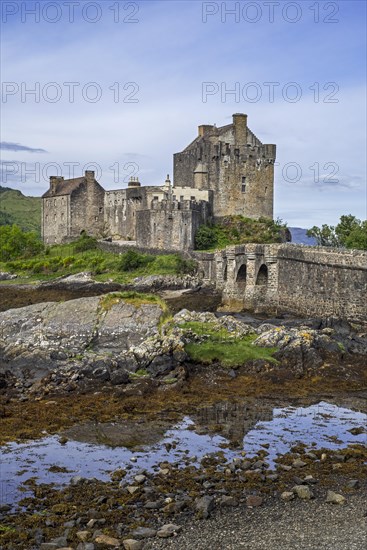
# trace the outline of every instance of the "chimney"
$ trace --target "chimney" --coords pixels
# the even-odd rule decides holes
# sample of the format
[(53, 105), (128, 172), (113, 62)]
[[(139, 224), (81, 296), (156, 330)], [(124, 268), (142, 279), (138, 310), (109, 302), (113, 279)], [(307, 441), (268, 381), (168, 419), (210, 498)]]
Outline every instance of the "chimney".
[(200, 125), (198, 128), (198, 133), (199, 137), (203, 137), (204, 135), (209, 133), (213, 131), (214, 126), (212, 125)]
[(57, 192), (57, 188), (59, 183), (65, 180), (64, 179), (64, 178), (60, 176), (50, 176), (50, 188), (52, 195), (55, 195)]
[(87, 183), (93, 183), (95, 179), (95, 172), (93, 171), (87, 171), (89, 170), (85, 171), (85, 178), (87, 181)]
[(233, 115), (233, 122), (235, 142), (236, 146), (247, 146), (247, 114), (238, 113)]
[(128, 185), (129, 188), (134, 187), (140, 187), (141, 185), (138, 177), (135, 177), (131, 176)]

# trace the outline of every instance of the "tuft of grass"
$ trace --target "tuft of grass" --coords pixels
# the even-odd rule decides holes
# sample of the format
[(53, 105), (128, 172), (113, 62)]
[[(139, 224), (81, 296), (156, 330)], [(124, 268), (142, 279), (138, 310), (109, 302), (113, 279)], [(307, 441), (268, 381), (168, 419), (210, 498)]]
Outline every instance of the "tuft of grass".
[(168, 307), (166, 303), (160, 297), (155, 295), (142, 293), (134, 291), (124, 291), (107, 294), (101, 297), (100, 301), (100, 305), (103, 310), (107, 311), (112, 308), (116, 304), (122, 301), (131, 304), (137, 307), (141, 307), (144, 304), (155, 304), (160, 306), (163, 311), (167, 311)]
[(267, 348), (254, 345), (257, 334), (252, 334), (239, 338), (229, 332), (224, 328), (219, 329), (212, 323), (187, 322), (180, 325), (183, 329), (190, 330), (199, 336), (207, 336), (208, 340), (198, 343), (197, 342), (186, 344), (185, 349), (192, 360), (200, 363), (209, 364), (217, 362), (226, 367), (239, 367), (252, 360), (262, 359), (276, 364), (279, 362), (272, 356), (278, 348)]

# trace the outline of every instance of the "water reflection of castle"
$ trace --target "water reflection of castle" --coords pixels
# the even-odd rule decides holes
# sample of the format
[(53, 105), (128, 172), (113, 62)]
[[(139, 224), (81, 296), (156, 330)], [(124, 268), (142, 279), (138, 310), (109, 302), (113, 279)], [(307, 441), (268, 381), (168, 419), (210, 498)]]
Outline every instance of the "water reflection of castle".
[(201, 428), (206, 432), (213, 435), (217, 434), (222, 436), (229, 440), (232, 444), (242, 444), (245, 435), (260, 421), (269, 421), (273, 419), (273, 403), (255, 402), (248, 401), (244, 403), (219, 402), (199, 409), (193, 417), (193, 419), (197, 426)]

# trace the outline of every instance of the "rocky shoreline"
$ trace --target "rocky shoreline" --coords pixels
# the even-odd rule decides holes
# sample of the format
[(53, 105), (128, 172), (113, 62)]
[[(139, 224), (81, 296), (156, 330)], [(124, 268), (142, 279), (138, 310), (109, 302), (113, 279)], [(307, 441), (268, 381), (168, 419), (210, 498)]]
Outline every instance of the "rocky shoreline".
[[(182, 310), (171, 317), (163, 300), (149, 295), (111, 293), (98, 297), (81, 298), (64, 302), (48, 302), (0, 312), (0, 387), (4, 393), (9, 388), (21, 395), (37, 396), (95, 390), (105, 386), (124, 386), (136, 382), (139, 377), (154, 384), (181, 384), (189, 375), (194, 363), (186, 351), (188, 343), (204, 343), (208, 337), (183, 328), (191, 323), (209, 327), (215, 332), (225, 331), (230, 339), (237, 340), (249, 335), (256, 337), (252, 346), (275, 349), (274, 360), (258, 359), (239, 364), (236, 369), (260, 376), (275, 376), (281, 379), (331, 376), (354, 380), (363, 375), (367, 354), (367, 334), (364, 326), (352, 327), (349, 323), (333, 320), (323, 322), (319, 320), (274, 320), (247, 322), (233, 316)], [(219, 370), (222, 364), (214, 362)]]
[[(24, 441), (47, 434), (59, 434), (59, 445), (65, 444), (78, 423), (126, 420), (126, 424), (142, 423), (148, 430), (154, 421), (182, 418), (183, 414), (197, 410), (206, 402), (215, 403), (223, 399), (235, 404), (237, 398), (282, 395), (301, 396), (363, 391), (366, 386), (367, 327), (336, 320), (278, 318), (262, 319), (249, 316), (195, 311), (180, 308), (189, 294), (201, 298), (199, 281), (143, 281), (140, 290), (156, 291), (153, 296), (106, 287), (99, 292), (94, 282), (86, 275), (51, 283), (54, 291), (94, 292), (93, 296), (54, 302), (41, 302), (0, 312), (0, 419), (2, 426), (2, 443), (13, 440)], [(132, 472), (134, 461), (112, 472), (110, 482), (74, 476), (66, 487), (59, 488), (30, 479), (23, 486), (33, 494), (20, 501), (15, 509), (5, 503), (0, 505), (0, 549), (51, 550), (58, 548), (77, 550), (97, 550), (111, 548), (130, 550), (170, 548), (241, 548), (243, 539), (249, 548), (265, 549), (266, 539), (256, 540), (262, 532), (261, 525), (275, 514), (311, 517), (316, 512), (326, 518), (333, 517), (332, 509), (347, 510), (337, 520), (348, 515), (367, 487), (366, 446), (356, 444), (333, 451), (321, 447), (298, 445), (276, 460), (275, 470), (267, 460), (270, 450), (266, 445), (255, 456), (242, 455), (230, 461), (220, 451), (200, 459), (189, 453), (183, 462), (157, 462), (153, 470), (143, 469)], [(204, 347), (213, 341), (223, 347), (232, 342), (250, 341), (249, 348), (272, 351), (268, 355), (227, 366), (219, 360), (197, 361), (190, 354), (190, 346)], [(161, 297), (165, 293), (180, 305), (170, 309)], [(357, 548), (352, 533), (341, 550)], [(167, 452), (176, 453), (173, 440)], [(244, 533), (250, 529), (255, 533), (253, 539)], [(288, 540), (280, 548), (293, 548)], [(241, 517), (246, 527), (236, 525)], [(354, 530), (360, 534), (359, 523)]]

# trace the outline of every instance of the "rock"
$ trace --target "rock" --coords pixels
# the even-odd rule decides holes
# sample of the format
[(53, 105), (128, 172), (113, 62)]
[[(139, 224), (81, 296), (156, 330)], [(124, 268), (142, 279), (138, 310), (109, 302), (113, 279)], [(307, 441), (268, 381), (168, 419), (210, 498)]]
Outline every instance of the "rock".
[(90, 536), (90, 532), (88, 531), (79, 531), (76, 533), (76, 537), (82, 542), (85, 542)]
[(289, 465), (279, 464), (278, 463), (278, 468), (283, 470), (286, 471), (290, 471), (292, 468), (293, 467)]
[(157, 532), (157, 536), (161, 538), (167, 538), (176, 535), (182, 528), (183, 527), (173, 524), (166, 524), (161, 527)]
[(9, 511), (11, 510), (11, 506), (8, 504), (0, 504), (0, 513), (4, 513)]
[(310, 489), (307, 485), (295, 485), (292, 490), (298, 497), (299, 498), (305, 500), (309, 500), (313, 498), (313, 495)]
[(94, 540), (95, 540), (95, 543), (115, 548), (120, 548), (121, 544), (119, 540), (115, 538), (102, 534), (97, 536)]
[(195, 509), (197, 513), (197, 516), (201, 519), (207, 519), (210, 515), (211, 511), (213, 510), (215, 506), (214, 497), (206, 495), (200, 498), (198, 498), (195, 502)]
[(340, 504), (344, 504), (345, 500), (346, 500), (345, 497), (330, 490), (327, 493), (326, 501), (327, 503)]
[(151, 528), (143, 527), (139, 527), (133, 531), (132, 532), (132, 536), (137, 539), (141, 539), (152, 538), (156, 536), (157, 531)]
[(261, 506), (263, 502), (263, 498), (259, 496), (255, 495), (248, 495), (246, 499), (246, 505), (249, 507), (256, 507)]
[(123, 544), (124, 550), (142, 550), (144, 542), (136, 540), (132, 539), (125, 539), (123, 542)]
[(346, 484), (347, 488), (352, 489), (356, 489), (360, 487), (360, 483), (359, 480), (351, 480)]
[(133, 494), (140, 490), (140, 487), (138, 486), (129, 486), (128, 485), (127, 490), (130, 494)]
[(60, 548), (56, 543), (48, 542), (50, 543), (42, 543), (39, 548), (41, 549), (39, 550), (56, 550)]
[(223, 495), (220, 500), (220, 504), (221, 506), (230, 507), (234, 507), (239, 505), (238, 500), (231, 496)]
[(4, 272), (0, 271), (0, 281), (9, 280), (13, 280), (17, 278), (17, 276), (16, 274), (12, 274), (8, 272)]
[(294, 460), (292, 464), (293, 467), (296, 468), (302, 468), (308, 465), (307, 464), (307, 463), (298, 458), (299, 459)]
[(281, 499), (287, 502), (294, 499), (295, 497), (295, 496), (293, 492), (286, 491), (281, 494)]
[(142, 475), (136, 475), (134, 478), (135, 482), (139, 484), (143, 484), (146, 480), (147, 479), (146, 476), (141, 474)]
[(122, 369), (120, 369), (110, 372), (110, 380), (112, 385), (123, 385), (128, 383), (129, 381), (129, 376), (128, 372)]

